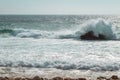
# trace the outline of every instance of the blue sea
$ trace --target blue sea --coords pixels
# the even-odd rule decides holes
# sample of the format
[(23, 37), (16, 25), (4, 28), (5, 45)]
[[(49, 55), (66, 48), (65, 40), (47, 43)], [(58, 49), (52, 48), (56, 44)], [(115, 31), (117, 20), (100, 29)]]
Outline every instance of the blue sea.
[[(57, 75), (61, 75), (63, 76), (67, 75), (71, 75), (75, 77), (75, 75), (79, 76), (80, 75), (79, 71), (83, 71), (83, 75), (87, 74), (92, 75), (89, 73), (93, 72), (97, 72), (101, 73), (104, 72), (107, 74), (111, 72), (115, 72), (120, 70), (120, 20), (120, 16), (106, 15), (0, 15), (0, 65), (1, 69), (0, 70), (0, 74), (4, 73), (5, 74), (12, 73), (13, 72), (17, 74), (26, 71), (26, 74), (33, 74), (31, 75), (38, 73), (42, 75), (44, 74), (44, 76), (50, 74), (51, 77), (53, 73)], [(106, 40), (83, 40), (79, 37), (90, 31), (93, 31), (95, 36), (99, 36), (97, 35), (102, 34), (106, 37)]]

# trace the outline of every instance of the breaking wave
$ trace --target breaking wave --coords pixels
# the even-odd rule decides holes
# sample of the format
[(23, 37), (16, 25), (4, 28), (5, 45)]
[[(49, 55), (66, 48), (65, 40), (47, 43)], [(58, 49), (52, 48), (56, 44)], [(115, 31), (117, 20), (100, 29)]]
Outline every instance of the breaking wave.
[[(100, 71), (113, 71), (120, 70), (120, 63), (118, 58), (115, 60), (114, 61), (112, 57), (112, 60), (111, 58), (107, 58), (111, 56), (109, 56), (107, 57), (103, 59), (104, 58), (100, 58), (96, 56), (88, 55), (89, 56), (79, 58), (75, 57), (77, 58), (74, 58), (74, 60), (67, 57), (65, 58), (66, 57), (60, 58), (62, 57), (54, 58), (52, 59), (50, 56), (46, 58), (44, 57), (39, 57), (41, 56), (34, 58), (36, 59), (32, 60), (33, 58), (33, 56), (28, 58), (24, 57), (26, 56), (18, 57), (17, 60), (14, 56), (12, 60), (10, 57), (9, 61), (7, 58), (4, 62), (1, 58), (0, 60), (0, 66), (6, 67), (10, 66), (8, 67), (27, 67), (42, 68), (55, 68), (65, 70), (75, 69), (78, 70), (85, 70)], [(0, 57), (2, 58), (4, 57)], [(23, 59), (20, 59), (21, 58)], [(70, 60), (72, 61), (69, 61)]]
[(107, 40), (113, 40), (117, 39), (117, 34), (115, 34), (116, 32), (114, 30), (115, 26), (113, 26), (113, 24), (109, 22), (102, 19), (98, 19), (96, 20), (92, 20), (85, 23), (81, 25), (80, 24), (80, 28), (79, 26), (78, 29), (72, 34), (66, 35), (62, 35), (61, 38), (75, 38), (80, 39), (80, 35), (81, 36), (91, 31), (92, 31), (94, 36), (98, 37), (100, 33), (101, 34), (104, 35)]
[(94, 36), (98, 37), (100, 33), (101, 34), (105, 36), (107, 40), (113, 40), (118, 39), (120, 38), (116, 37), (120, 35), (115, 33), (117, 32), (114, 30), (115, 26), (113, 26), (113, 24), (111, 22), (103, 20), (104, 19), (98, 19), (96, 20), (91, 20), (78, 26), (77, 28), (73, 30), (71, 29), (67, 30), (51, 31), (34, 30), (22, 29), (2, 29), (0, 30), (0, 34), (4, 34), (7, 33), (12, 36), (16, 37), (25, 38), (53, 38), (57, 39), (55, 38), (60, 39), (80, 39), (80, 36), (85, 34), (90, 31), (92, 31), (94, 34)]

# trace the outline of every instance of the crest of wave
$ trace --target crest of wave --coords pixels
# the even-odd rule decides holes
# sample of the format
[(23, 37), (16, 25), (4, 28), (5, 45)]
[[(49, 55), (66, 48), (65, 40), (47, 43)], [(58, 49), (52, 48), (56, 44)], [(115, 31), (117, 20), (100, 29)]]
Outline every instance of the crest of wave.
[(80, 25), (74, 33), (62, 36), (60, 37), (65, 38), (75, 38), (80, 39), (80, 36), (85, 34), (89, 32), (90, 31), (92, 31), (94, 36), (99, 37), (99, 34), (101, 34), (105, 36), (106, 40), (115, 40), (116, 38), (116, 37), (115, 33), (113, 29), (115, 26), (112, 26), (114, 25), (110, 22), (103, 19), (98, 19), (94, 20), (91, 20), (82, 24), (83, 25)]
[(104, 35), (106, 40), (114, 40), (118, 39), (117, 36), (118, 38), (118, 34), (116, 34), (116, 30), (114, 30), (115, 26), (110, 22), (103, 19), (98, 19), (94, 20), (91, 20), (82, 24), (83, 25), (79, 25), (76, 29), (76, 26), (75, 29), (69, 30), (71, 29), (67, 30), (64, 30), (62, 29), (58, 31), (48, 31), (34, 30), (18, 29), (6, 29), (0, 30), (0, 34), (7, 33), (8, 33), (13, 36), (17, 37), (26, 38), (52, 38), (67, 39), (72, 39), (70, 38), (75, 39), (80, 39), (80, 35), (81, 36), (91, 31), (92, 31), (94, 36), (99, 37), (99, 33), (100, 34)]

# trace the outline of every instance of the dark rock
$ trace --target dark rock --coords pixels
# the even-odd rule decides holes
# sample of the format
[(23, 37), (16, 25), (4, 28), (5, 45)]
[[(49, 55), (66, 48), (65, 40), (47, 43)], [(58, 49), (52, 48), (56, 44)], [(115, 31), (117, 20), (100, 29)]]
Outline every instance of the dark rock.
[(63, 79), (66, 80), (77, 80), (69, 77), (67, 77)]
[(40, 80), (40, 77), (39, 76), (35, 76), (35, 78), (34, 76), (32, 80)]
[(40, 76), (36, 76), (31, 80), (43, 80), (45, 79), (38, 77)]
[(106, 80), (106, 77), (105, 77), (99, 76), (101, 77), (97, 77), (97, 80)]
[(6, 78), (2, 77), (0, 77), (0, 80), (8, 80)]
[(114, 75), (110, 78), (115, 80), (118, 79), (119, 79), (117, 75)]
[(110, 78), (106, 78), (106, 80), (112, 80)]
[(50, 80), (48, 78), (44, 78), (43, 80)]
[(8, 80), (15, 80), (15, 78), (11, 77), (10, 76)]
[(85, 78), (78, 78), (78, 80), (88, 80)]
[(86, 33), (85, 34), (80, 36), (81, 39), (84, 40), (105, 40), (106, 39), (104, 35), (103, 34), (99, 34), (99, 36), (98, 37), (94, 35), (94, 32), (92, 31), (90, 31)]
[(64, 78), (64, 80), (71, 80), (71, 78), (67, 77), (69, 78)]
[(13, 79), (15, 80), (21, 80), (23, 78), (18, 77), (16, 78)]
[(7, 80), (9, 80), (9, 78), (7, 77), (4, 78)]
[(56, 77), (52, 78), (52, 80), (63, 80), (63, 78), (61, 77)]
[(21, 80), (28, 80), (25, 78), (21, 78)]
[(33, 80), (30, 78), (24, 78), (27, 80)]
[(102, 40), (105, 40), (106, 39), (104, 35), (101, 34), (100, 33), (98, 38)]

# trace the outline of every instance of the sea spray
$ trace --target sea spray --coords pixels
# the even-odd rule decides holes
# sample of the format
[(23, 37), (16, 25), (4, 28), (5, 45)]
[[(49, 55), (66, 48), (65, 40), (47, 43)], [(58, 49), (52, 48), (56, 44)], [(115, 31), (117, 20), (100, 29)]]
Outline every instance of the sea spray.
[[(91, 31), (95, 34), (93, 35), (98, 37), (99, 35), (100, 34), (104, 35), (106, 38), (106, 39), (110, 40), (111, 39), (116, 39), (116, 35), (114, 33), (112, 28), (115, 26), (111, 25), (113, 24), (109, 22), (102, 19), (98, 19), (96, 20), (92, 20), (88, 22), (85, 24), (84, 24), (80, 27), (81, 29), (80, 28), (81, 32), (79, 31), (76, 32), (76, 34), (77, 36), (80, 32), (81, 34), (82, 35), (90, 31)], [(82, 32), (84, 33), (81, 33)]]
[(61, 38), (73, 38), (80, 39), (80, 36), (83, 35), (88, 32), (91, 31), (95, 34), (94, 35), (98, 37), (99, 34), (101, 34), (105, 36), (107, 40), (115, 40), (116, 39), (116, 35), (118, 34), (115, 34), (113, 29), (112, 28), (116, 26), (111, 25), (113, 24), (109, 22), (104, 20), (105, 19), (98, 19), (96, 20), (91, 20), (82, 24), (83, 25), (79, 25), (79, 28), (78, 26), (75, 32), (74, 30), (74, 33), (66, 35), (61, 35), (63, 36), (60, 35)]
[[(99, 17), (88, 15), (90, 16), (36, 16), (38, 17), (32, 16), (21, 16), (13, 16), (5, 18), (6, 19), (1, 18), (1, 24), (3, 23), (4, 25), (0, 25), (0, 66), (3, 67), (7, 67), (11, 68), (15, 67), (20, 68), (18, 67), (23, 68), (23, 67), (29, 69), (29, 68), (42, 69), (40, 68), (47, 69), (52, 69), (50, 68), (66, 71), (66, 70), (71, 71), (71, 69), (74, 70), (93, 71), (97, 71), (102, 73), (102, 71), (116, 71), (120, 70), (120, 50), (119, 52), (120, 46), (119, 36), (120, 31), (119, 24), (119, 18), (115, 17), (114, 19), (108, 16), (97, 16)], [(103, 34), (107, 36), (108, 40), (98, 41), (80, 40), (80, 36), (91, 30), (93, 31), (95, 36), (98, 36), (98, 34)], [(117, 28), (113, 25), (116, 24)], [(103, 19), (98, 19), (98, 18), (102, 18)], [(118, 22), (114, 22), (114, 20), (116, 21)], [(20, 71), (16, 71), (16, 73), (18, 72)], [(4, 35), (6, 36), (1, 36)]]
[(104, 20), (105, 19), (97, 19), (95, 20), (91, 20), (86, 22), (82, 24), (79, 24), (77, 28), (73, 30), (73, 31), (69, 29), (70, 30), (62, 30), (64, 29), (57, 31), (45, 31), (37, 30), (21, 29), (12, 29), (14, 30), (10, 29), (6, 29), (0, 30), (1, 35), (7, 33), (9, 33), (11, 36), (23, 38), (38, 38), (36, 39), (41, 38), (46, 38), (61, 39), (80, 39), (80, 36), (90, 31), (93, 31), (95, 36), (99, 36), (97, 35), (101, 34), (105, 36), (107, 40), (113, 40), (117, 39), (116, 36), (120, 34), (115, 34), (114, 29), (113, 31), (113, 27), (116, 27), (112, 25), (113, 24), (109, 22)]

